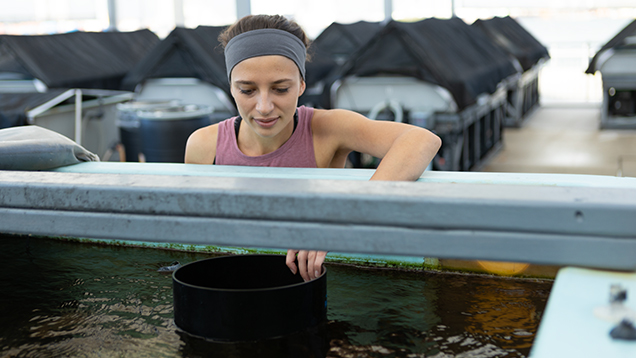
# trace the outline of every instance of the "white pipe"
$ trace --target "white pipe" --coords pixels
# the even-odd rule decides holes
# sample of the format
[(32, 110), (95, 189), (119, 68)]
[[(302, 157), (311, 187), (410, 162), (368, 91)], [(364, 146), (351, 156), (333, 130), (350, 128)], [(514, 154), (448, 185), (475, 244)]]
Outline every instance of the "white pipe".
[(51, 100), (27, 112), (27, 124), (33, 124), (35, 117), (45, 112), (51, 108), (71, 97), (74, 93), (74, 89), (69, 89)]
[(81, 89), (75, 89), (75, 130), (74, 139), (77, 144), (82, 146), (82, 93)]
[(381, 111), (388, 108), (394, 113), (394, 121), (399, 123), (403, 122), (403, 109), (401, 105), (397, 101), (393, 100), (385, 100), (387, 101), (380, 102), (373, 107), (367, 116), (370, 120), (371, 119), (375, 120)]

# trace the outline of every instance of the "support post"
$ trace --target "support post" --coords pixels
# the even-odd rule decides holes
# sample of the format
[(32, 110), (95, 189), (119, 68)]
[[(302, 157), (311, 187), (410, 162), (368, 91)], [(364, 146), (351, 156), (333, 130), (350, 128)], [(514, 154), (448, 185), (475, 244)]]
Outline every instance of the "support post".
[(108, 0), (108, 10), (109, 24), (108, 31), (112, 32), (117, 31), (117, 13), (116, 0)]
[(236, 0), (236, 11), (237, 19), (239, 19), (243, 17), (251, 14), (251, 4), (250, 0)]
[(382, 22), (384, 25), (391, 21), (392, 20), (393, 4), (393, 0), (384, 0), (384, 12), (385, 16), (383, 22)]
[(185, 25), (185, 20), (183, 8), (183, 0), (173, 0), (174, 4), (174, 8), (175, 26), (180, 27), (184, 27)]

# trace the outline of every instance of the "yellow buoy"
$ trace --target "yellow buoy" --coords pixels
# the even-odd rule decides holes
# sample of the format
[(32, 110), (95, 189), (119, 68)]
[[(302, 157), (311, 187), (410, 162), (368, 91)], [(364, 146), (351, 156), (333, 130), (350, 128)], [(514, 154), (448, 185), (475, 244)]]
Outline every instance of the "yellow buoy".
[(501, 275), (516, 275), (521, 273), (525, 271), (531, 264), (525, 263), (508, 262), (490, 261), (484, 261), (478, 260), (477, 263), (484, 269), (490, 273)]

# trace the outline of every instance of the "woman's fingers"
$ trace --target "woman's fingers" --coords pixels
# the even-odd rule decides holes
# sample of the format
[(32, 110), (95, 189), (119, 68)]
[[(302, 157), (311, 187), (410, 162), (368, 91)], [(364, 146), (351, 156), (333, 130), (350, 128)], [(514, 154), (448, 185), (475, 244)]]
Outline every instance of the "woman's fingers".
[(311, 280), (316, 278), (314, 266), (315, 262), (316, 255), (316, 251), (308, 251), (307, 258), (307, 275), (309, 278)]
[(327, 253), (326, 251), (316, 251), (316, 254), (314, 264), (314, 278), (316, 278), (320, 276), (322, 272), (322, 266), (326, 257)]
[(299, 272), (302, 277), (304, 281), (308, 281), (311, 279), (309, 275), (308, 274), (307, 268), (308, 264), (308, 251), (304, 250), (300, 250), (297, 255), (298, 267)]
[(296, 256), (299, 251), (300, 250), (294, 250), (290, 249), (287, 251), (286, 260), (286, 264), (293, 274), (296, 274), (297, 270), (297, 267), (295, 262), (296, 260)]
[[(305, 282), (316, 278), (320, 276), (322, 272), (322, 266), (326, 257), (327, 253), (326, 251), (293, 250), (291, 249), (287, 251), (286, 264), (294, 275), (298, 271)], [(298, 264), (295, 263), (297, 259)]]

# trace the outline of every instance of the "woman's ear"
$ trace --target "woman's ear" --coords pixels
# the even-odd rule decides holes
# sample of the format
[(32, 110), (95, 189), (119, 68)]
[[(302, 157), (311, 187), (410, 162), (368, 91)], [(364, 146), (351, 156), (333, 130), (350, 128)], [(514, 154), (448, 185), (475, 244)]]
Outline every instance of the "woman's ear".
[(300, 97), (304, 92), (306, 88), (306, 84), (304, 80), (301, 77), (301, 82), (299, 90), (298, 97)]

